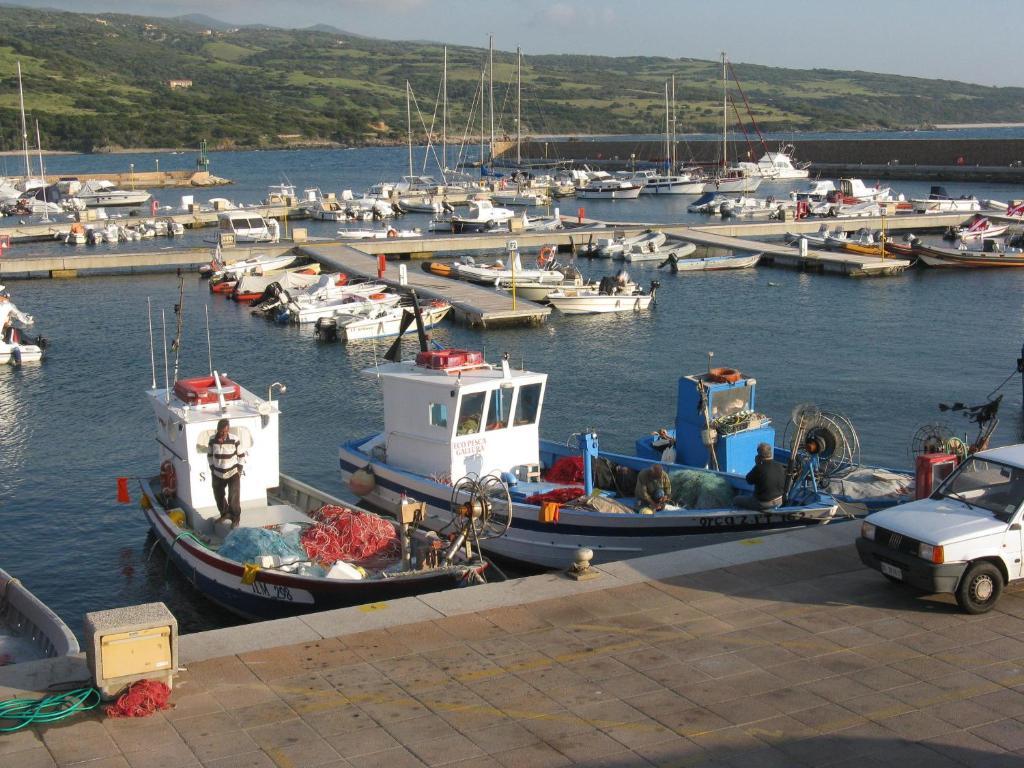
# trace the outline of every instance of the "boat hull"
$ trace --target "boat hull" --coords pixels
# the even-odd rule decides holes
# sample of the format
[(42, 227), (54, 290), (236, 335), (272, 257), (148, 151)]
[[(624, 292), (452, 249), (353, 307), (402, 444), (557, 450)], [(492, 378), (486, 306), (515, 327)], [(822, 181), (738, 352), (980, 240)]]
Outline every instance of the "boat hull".
[(624, 312), (636, 312), (648, 309), (653, 299), (650, 294), (636, 295), (592, 295), (576, 296), (564, 295), (560, 296), (556, 293), (548, 295), (547, 300), (554, 308), (565, 314), (594, 314)]
[(258, 570), (251, 584), (243, 584), (244, 565), (221, 557), (187, 537), (180, 536), (184, 532), (175, 525), (159, 502), (149, 481), (142, 480), (139, 487), (148, 502), (144, 512), (153, 534), (171, 560), (186, 579), (209, 600), (247, 620), (266, 620), (390, 600), (452, 588), (465, 582), (468, 568), (456, 568), (433, 572), (420, 572), (407, 576), (377, 580), (349, 580), (315, 579), (267, 569)]
[[(574, 552), (583, 545), (594, 551), (594, 562), (601, 563), (673, 551), (681, 549), (681, 536), (694, 536), (693, 545), (711, 543), (723, 534), (732, 535), (753, 531), (766, 531), (804, 526), (833, 519), (836, 505), (783, 508), (767, 513), (738, 510), (686, 510), (649, 515), (597, 513), (561, 507), (557, 523), (540, 522), (538, 506), (513, 500), (511, 527), (503, 537), (482, 542), (483, 549), (490, 554), (530, 565), (551, 568), (565, 568), (572, 562)], [(368, 439), (342, 444), (339, 456), (342, 477), (347, 480), (355, 471), (371, 465), (376, 479), (374, 489), (364, 497), (365, 501), (386, 511), (395, 512), (404, 494), (427, 504), (425, 527), (439, 530), (450, 522), (450, 486), (390, 466), (374, 459), (359, 449)], [(617, 462), (636, 467), (648, 466), (653, 462), (642, 459), (602, 453)], [(559, 451), (557, 445), (544, 441), (541, 450)]]
[(680, 258), (673, 266), (673, 271), (681, 272), (700, 271), (709, 271), (733, 269), (743, 269), (755, 267), (761, 258), (761, 254), (752, 254), (748, 255), (735, 255), (699, 258)]
[[(398, 335), (402, 319), (404, 314), (395, 313), (388, 317), (368, 319), (359, 319), (343, 325), (339, 328), (339, 335), (346, 341), (353, 341)], [(452, 310), (452, 306), (448, 305), (443, 307), (427, 307), (421, 310), (422, 321), (424, 328), (430, 328), (443, 320)], [(405, 313), (410, 313), (412, 308), (407, 308)]]

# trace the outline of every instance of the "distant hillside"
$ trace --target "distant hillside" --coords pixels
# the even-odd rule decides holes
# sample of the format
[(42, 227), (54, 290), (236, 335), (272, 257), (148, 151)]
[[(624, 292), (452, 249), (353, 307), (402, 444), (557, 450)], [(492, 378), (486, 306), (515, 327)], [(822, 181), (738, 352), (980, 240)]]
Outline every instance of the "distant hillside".
[[(443, 62), (440, 44), (383, 41), (335, 31), (323, 25), (305, 31), (231, 26), (203, 15), (169, 19), (107, 14), (82, 14), (0, 7), (0, 148), (13, 149), (21, 144), (14, 62), (21, 60), (30, 120), (39, 119), (45, 148), (91, 151), (111, 147), (194, 146), (205, 137), (212, 147), (263, 147), (296, 145), (386, 143), (406, 140), (406, 79), (415, 94), (414, 129), (421, 138), (432, 121), (440, 131), (440, 110), (434, 115)], [(656, 133), (664, 130), (664, 82), (676, 75), (679, 132), (718, 130), (721, 124), (720, 66), (717, 62), (683, 58), (548, 55), (523, 58), (523, 116), (524, 134)], [(870, 73), (823, 70), (798, 71), (742, 63), (735, 67), (761, 129), (788, 130), (920, 127), (935, 123), (1024, 122), (1024, 88), (998, 88)], [(484, 49), (453, 46), (449, 48), (449, 136), (477, 138), (480, 130), (479, 93)], [(515, 55), (495, 53), (495, 124), (498, 135), (515, 135)], [(171, 89), (170, 80), (191, 82)]]

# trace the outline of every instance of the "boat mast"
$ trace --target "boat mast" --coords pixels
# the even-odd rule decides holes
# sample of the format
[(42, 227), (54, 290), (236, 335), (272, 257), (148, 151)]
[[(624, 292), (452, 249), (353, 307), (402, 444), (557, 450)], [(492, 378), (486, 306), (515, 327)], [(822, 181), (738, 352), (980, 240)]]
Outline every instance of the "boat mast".
[(517, 45), (517, 116), (516, 123), (517, 127), (516, 146), (516, 159), (517, 169), (521, 162), (521, 49)]
[(412, 136), (411, 105), (410, 95), (411, 85), (407, 79), (406, 86), (407, 114), (408, 158), (410, 182), (414, 176), (413, 163)]
[(494, 140), (495, 140), (494, 115), (494, 100), (493, 77), (493, 35), (489, 35), (489, 98), (490, 120), (490, 135), (489, 158), (493, 169)]
[(43, 213), (43, 222), (49, 222), (49, 217), (47, 207), (48, 202), (47, 198), (46, 183), (46, 179), (43, 164), (41, 149), (40, 133), (38, 119), (35, 123), (37, 138), (37, 146), (40, 171), (40, 178), (43, 183), (42, 191), (44, 208)]
[(31, 176), (31, 171), (29, 155), (29, 147), (23, 94), (22, 79), (20, 60), (17, 63), (17, 70), (19, 90), (19, 97), (24, 156), (25, 162), (25, 177), (26, 185)]
[(726, 52), (721, 52), (722, 66), (723, 102), (723, 127), (722, 170), (724, 174), (727, 167), (727, 117), (728, 111), (727, 88), (727, 75)]
[(443, 101), (442, 138), (442, 175), (447, 169), (447, 141), (446, 137), (447, 127), (447, 46), (444, 46), (443, 90)]
[(666, 110), (665, 123), (665, 160), (667, 165), (666, 174), (670, 174), (672, 170), (670, 136), (670, 114), (669, 91), (669, 84), (666, 80), (665, 87), (665, 106)]
[(485, 166), (485, 110), (484, 105), (486, 64), (481, 68), (480, 91), (480, 159), (481, 167)]
[(672, 114), (670, 154), (671, 172), (674, 173), (676, 168), (676, 96), (675, 79), (674, 74), (671, 77), (671, 110)]

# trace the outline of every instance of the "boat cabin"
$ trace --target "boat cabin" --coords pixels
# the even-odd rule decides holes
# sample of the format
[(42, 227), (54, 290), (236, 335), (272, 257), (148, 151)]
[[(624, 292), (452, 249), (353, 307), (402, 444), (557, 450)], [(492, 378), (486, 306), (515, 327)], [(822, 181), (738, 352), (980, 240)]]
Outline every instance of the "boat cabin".
[[(220, 234), (233, 234), (236, 242), (268, 242), (273, 239), (270, 225), (267, 220), (255, 211), (236, 210), (223, 212), (218, 215), (218, 229)], [(274, 221), (273, 228), (278, 229), (277, 221)]]
[(148, 392), (157, 420), (156, 438), (159, 448), (162, 481), (172, 478), (176, 496), (186, 514), (189, 526), (202, 533), (209, 533), (219, 515), (214, 499), (207, 457), (208, 444), (220, 418), (229, 418), (231, 435), (240, 442), (246, 458), (240, 484), (240, 505), (248, 526), (252, 521), (252, 515), (246, 515), (246, 510), (267, 510), (268, 490), (279, 486), (279, 409), (277, 401), (263, 399), (233, 382), (225, 374), (178, 380), (170, 389), (153, 389)]
[(447, 478), (454, 482), (468, 474), (519, 474), (522, 467), (535, 467), (539, 462), (539, 423), (547, 374), (511, 370), (506, 359), (500, 366), (487, 365), (479, 351), (449, 349), (419, 353), (415, 362), (395, 363), (367, 370), (368, 375), (379, 376), (383, 386), (384, 431), (370, 448), (391, 466), (417, 474)]

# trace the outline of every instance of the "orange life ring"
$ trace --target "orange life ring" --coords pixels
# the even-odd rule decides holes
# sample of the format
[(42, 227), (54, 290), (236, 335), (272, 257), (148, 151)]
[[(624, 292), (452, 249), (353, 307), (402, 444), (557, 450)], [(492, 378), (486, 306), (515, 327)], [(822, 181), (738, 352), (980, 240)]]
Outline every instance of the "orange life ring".
[(170, 460), (165, 460), (160, 467), (160, 474), (161, 494), (167, 499), (172, 498), (176, 493), (177, 482), (176, 481), (176, 471), (173, 464)]
[(387, 298), (387, 293), (374, 293), (369, 295), (370, 300), (381, 300)]
[(741, 372), (735, 369), (723, 367), (710, 369), (705, 378), (709, 381), (716, 383), (734, 383), (738, 381), (742, 378)]
[(393, 228), (392, 228), (387, 231), (387, 238), (392, 239), (397, 238), (398, 236), (398, 231)]
[(537, 267), (543, 269), (555, 259), (555, 250), (553, 246), (548, 245), (541, 248), (541, 249), (536, 260)]

